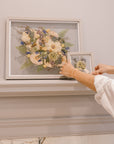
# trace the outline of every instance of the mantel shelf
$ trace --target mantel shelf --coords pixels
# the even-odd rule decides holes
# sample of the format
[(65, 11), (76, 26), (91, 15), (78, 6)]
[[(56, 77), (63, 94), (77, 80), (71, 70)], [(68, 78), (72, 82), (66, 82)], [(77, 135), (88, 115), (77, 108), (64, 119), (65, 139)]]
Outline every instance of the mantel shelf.
[(75, 80), (3, 80), (1, 81), (0, 82), (0, 97), (5, 96), (48, 96), (71, 95), (91, 95), (95, 93), (91, 90), (87, 88)]

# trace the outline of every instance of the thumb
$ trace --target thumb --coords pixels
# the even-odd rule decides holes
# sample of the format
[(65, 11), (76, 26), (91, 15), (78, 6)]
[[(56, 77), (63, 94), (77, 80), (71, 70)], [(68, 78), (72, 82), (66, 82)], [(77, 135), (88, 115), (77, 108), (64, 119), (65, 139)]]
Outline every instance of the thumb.
[(91, 73), (94, 75), (102, 74), (103, 73), (99, 70), (97, 70)]
[(67, 63), (71, 63), (69, 58), (68, 60), (67, 58)]

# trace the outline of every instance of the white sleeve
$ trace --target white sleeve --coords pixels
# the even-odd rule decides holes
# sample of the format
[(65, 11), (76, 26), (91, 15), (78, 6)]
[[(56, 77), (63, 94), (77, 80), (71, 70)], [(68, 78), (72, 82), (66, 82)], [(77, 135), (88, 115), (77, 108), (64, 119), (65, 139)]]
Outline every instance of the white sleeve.
[(114, 80), (104, 76), (98, 75), (94, 77), (96, 78), (95, 79), (94, 83), (97, 93), (95, 96), (95, 100), (101, 105), (105, 108), (104, 109), (114, 117)]

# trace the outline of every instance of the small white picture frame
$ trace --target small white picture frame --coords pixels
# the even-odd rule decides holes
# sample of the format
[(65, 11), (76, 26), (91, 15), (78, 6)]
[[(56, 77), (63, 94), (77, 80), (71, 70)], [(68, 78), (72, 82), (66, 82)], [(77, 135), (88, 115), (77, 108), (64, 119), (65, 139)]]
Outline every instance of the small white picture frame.
[(83, 53), (69, 52), (68, 57), (69, 61), (71, 62), (73, 66), (83, 72), (90, 73), (93, 71), (93, 54), (91, 53)]

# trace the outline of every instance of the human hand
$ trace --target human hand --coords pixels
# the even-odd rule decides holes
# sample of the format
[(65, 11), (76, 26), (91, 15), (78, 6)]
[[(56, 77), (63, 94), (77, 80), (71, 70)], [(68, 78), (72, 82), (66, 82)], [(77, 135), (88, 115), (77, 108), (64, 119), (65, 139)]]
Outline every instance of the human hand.
[(70, 62), (66, 62), (60, 69), (61, 70), (60, 73), (61, 74), (67, 77), (69, 77), (73, 78), (74, 77), (73, 74), (75, 70), (75, 69)]
[(106, 73), (111, 74), (112, 66), (101, 64), (100, 64), (95, 67), (95, 71), (91, 73), (94, 75), (96, 75)]

